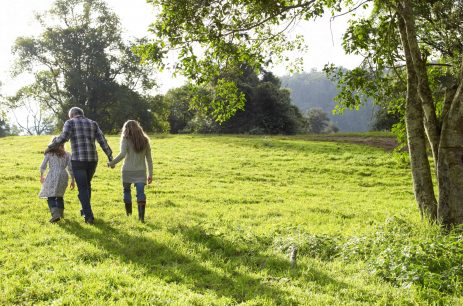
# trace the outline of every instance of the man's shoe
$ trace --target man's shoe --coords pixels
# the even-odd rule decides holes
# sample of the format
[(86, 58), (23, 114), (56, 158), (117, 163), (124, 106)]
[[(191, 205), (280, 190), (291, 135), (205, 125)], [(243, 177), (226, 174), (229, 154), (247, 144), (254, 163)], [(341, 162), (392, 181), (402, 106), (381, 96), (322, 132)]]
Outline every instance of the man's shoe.
[(94, 224), (94, 217), (88, 217), (90, 218), (85, 218), (85, 223), (92, 225)]

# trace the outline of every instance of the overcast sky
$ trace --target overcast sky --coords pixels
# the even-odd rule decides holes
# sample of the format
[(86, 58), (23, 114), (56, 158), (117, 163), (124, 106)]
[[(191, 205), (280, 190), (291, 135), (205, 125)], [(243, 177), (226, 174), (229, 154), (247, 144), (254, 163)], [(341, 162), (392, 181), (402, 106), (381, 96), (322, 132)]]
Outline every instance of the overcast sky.
[[(9, 73), (13, 58), (11, 48), (15, 40), (19, 36), (35, 35), (41, 32), (34, 20), (34, 12), (41, 12), (49, 8), (54, 0), (1, 0), (2, 8), (0, 12), (0, 80), (3, 84), (2, 90), (4, 94), (12, 95), (18, 88), (33, 80), (24, 76), (12, 80)], [(327, 63), (334, 63), (348, 68), (352, 68), (358, 65), (360, 61), (359, 57), (345, 55), (341, 46), (341, 37), (346, 27), (347, 17), (337, 18), (330, 24), (328, 15), (313, 22), (301, 24), (294, 29), (294, 33), (304, 33), (309, 50), (304, 56), (304, 70), (309, 71), (313, 68), (320, 70)], [(108, 4), (120, 18), (126, 37), (141, 37), (149, 35), (147, 29), (154, 17), (153, 7), (142, 0), (105, 0)], [(164, 93), (170, 88), (179, 86), (183, 83), (183, 79), (174, 79), (168, 71), (157, 77), (160, 84), (159, 92)], [(288, 74), (284, 66), (277, 66), (273, 70), (278, 76)]]

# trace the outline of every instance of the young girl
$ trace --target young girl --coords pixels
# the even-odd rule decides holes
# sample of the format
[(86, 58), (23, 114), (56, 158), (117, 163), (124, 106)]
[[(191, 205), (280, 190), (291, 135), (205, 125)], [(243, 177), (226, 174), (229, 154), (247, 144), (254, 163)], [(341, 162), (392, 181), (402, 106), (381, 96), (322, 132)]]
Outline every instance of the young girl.
[[(125, 158), (122, 168), (123, 198), (127, 216), (132, 214), (131, 184), (134, 184), (136, 191), (136, 196), (138, 204), (138, 216), (140, 221), (144, 222), (146, 202), (146, 197), (144, 190), (146, 183), (151, 184), (152, 180), (153, 168), (150, 144), (149, 139), (138, 122), (134, 120), (130, 120), (124, 123), (121, 135), (120, 152), (108, 165), (113, 168), (120, 161)], [(146, 173), (148, 167), (148, 177)]]
[[(71, 166), (71, 155), (65, 151), (64, 144), (54, 149), (47, 149), (45, 152), (45, 156), (40, 168), (41, 175), (40, 179), (42, 186), (39, 197), (48, 199), (48, 205), (52, 216), (49, 221), (53, 223), (58, 221), (64, 217), (64, 201), (63, 197), (68, 183), (68, 174), (66, 171), (66, 167), (71, 177), (70, 189), (74, 189), (75, 184)], [(49, 170), (46, 178), (43, 177), (47, 167), (47, 163), (49, 166)]]

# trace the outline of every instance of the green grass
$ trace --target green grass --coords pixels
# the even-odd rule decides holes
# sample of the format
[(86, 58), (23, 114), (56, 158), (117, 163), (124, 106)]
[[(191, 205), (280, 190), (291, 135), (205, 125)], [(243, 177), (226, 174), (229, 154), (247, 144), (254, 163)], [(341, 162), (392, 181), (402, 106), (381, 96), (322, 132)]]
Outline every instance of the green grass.
[[(198, 305), (289, 305), (293, 304), (316, 305), (463, 303), (461, 295), (452, 291), (441, 293), (416, 283), (401, 283), (388, 280), (387, 276), (372, 272), (372, 255), (349, 256), (353, 241), (374, 236), (371, 241), (376, 247), (378, 232), (389, 217), (394, 216), (419, 229), (412, 235), (431, 235), (435, 228), (421, 224), (413, 196), (409, 171), (396, 163), (391, 154), (375, 148), (343, 143), (309, 141), (298, 137), (172, 136), (155, 135), (151, 138), (154, 158), (154, 183), (147, 187), (147, 215), (145, 224), (137, 223), (136, 216), (125, 217), (119, 166), (115, 169), (106, 168), (103, 153), (93, 183), (93, 205), (96, 221), (94, 226), (86, 225), (79, 215), (77, 192), (68, 190), (65, 196), (65, 220), (50, 225), (46, 201), (37, 197), (40, 186), (38, 169), (49, 137), (12, 137), (0, 139), (0, 242), (0, 304), (113, 304)], [(292, 245), (298, 246), (300, 250), (296, 268), (290, 266), (287, 250)], [(118, 151), (118, 137), (108, 137), (114, 151)]]

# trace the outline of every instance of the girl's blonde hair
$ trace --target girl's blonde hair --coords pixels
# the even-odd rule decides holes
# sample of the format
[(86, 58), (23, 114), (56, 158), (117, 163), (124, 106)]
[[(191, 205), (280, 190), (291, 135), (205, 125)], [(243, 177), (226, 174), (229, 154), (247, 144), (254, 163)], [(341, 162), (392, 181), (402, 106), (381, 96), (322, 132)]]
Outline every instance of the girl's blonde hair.
[(136, 152), (141, 152), (147, 147), (149, 140), (148, 136), (146, 135), (138, 121), (133, 120), (129, 120), (124, 123), (121, 135), (123, 137), (131, 140), (134, 146), (134, 148)]

